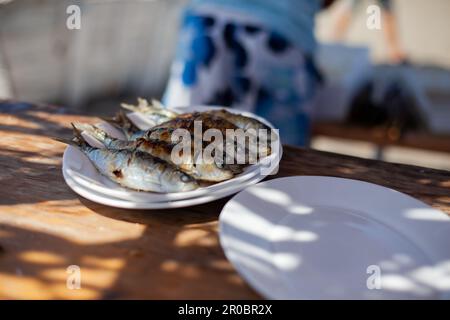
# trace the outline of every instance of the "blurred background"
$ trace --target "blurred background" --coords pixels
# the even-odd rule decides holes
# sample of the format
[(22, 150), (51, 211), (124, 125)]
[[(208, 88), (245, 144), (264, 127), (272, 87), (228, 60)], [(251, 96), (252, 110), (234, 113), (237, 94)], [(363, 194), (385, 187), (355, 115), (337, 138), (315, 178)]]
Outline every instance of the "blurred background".
[[(447, 32), (450, 28), (450, 0), (392, 0), (399, 37), (405, 56), (394, 62), (383, 30), (369, 30), (366, 26), (367, 15), (366, 10), (371, 1), (359, 0), (363, 5), (355, 6), (349, 18), (345, 1), (338, 1), (329, 9), (321, 13), (317, 19), (316, 34), (320, 43), (316, 61), (326, 81), (314, 101), (312, 148), (363, 157), (450, 170), (450, 54), (450, 37)], [(116, 111), (119, 101), (135, 101), (136, 96), (161, 98), (166, 85), (177, 39), (180, 12), (188, 0), (0, 0), (0, 98), (63, 105), (73, 112), (93, 114), (110, 114)], [(66, 8), (73, 3), (79, 5), (82, 13), (80, 30), (69, 30), (66, 26)]]

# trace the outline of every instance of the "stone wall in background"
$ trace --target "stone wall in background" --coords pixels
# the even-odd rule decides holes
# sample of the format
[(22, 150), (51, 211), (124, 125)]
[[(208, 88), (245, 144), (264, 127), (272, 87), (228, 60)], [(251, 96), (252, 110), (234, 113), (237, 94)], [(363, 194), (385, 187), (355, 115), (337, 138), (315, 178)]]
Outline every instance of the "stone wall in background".
[[(15, 0), (0, 5), (0, 69), (4, 71), (0, 75), (0, 84), (7, 81), (11, 84), (9, 89), (0, 89), (0, 95), (8, 95), (17, 99), (36, 102), (56, 102), (80, 109), (86, 101), (96, 96), (112, 96), (126, 93), (132, 95), (158, 96), (162, 91), (166, 81), (176, 39), (180, 9), (187, 0), (154, 0), (150, 1), (134, 0), (83, 0), (79, 1), (55, 0)], [(81, 9), (81, 30), (70, 30), (66, 27), (67, 5), (78, 4)]]

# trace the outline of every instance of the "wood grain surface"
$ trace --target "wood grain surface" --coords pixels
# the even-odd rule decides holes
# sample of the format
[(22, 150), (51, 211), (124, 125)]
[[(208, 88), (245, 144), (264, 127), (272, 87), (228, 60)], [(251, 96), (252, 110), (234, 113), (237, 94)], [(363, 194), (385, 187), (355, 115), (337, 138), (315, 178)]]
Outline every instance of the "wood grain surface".
[[(65, 145), (51, 140), (53, 136), (70, 137), (70, 121), (97, 122), (96, 118), (65, 113), (63, 108), (5, 101), (0, 104), (0, 299), (89, 299), (145, 299), (149, 298), (168, 299), (226, 298), (237, 299), (257, 299), (262, 298), (246, 284), (225, 258), (218, 239), (218, 217), (222, 207), (229, 198), (189, 208), (165, 210), (123, 210), (97, 204), (77, 196), (64, 182), (61, 171), (61, 160)], [(321, 175), (351, 178), (377, 183), (411, 195), (450, 215), (450, 172), (362, 159), (286, 146), (277, 177), (297, 175)], [(71, 290), (66, 287), (67, 269), (71, 264), (81, 267), (81, 289)]]

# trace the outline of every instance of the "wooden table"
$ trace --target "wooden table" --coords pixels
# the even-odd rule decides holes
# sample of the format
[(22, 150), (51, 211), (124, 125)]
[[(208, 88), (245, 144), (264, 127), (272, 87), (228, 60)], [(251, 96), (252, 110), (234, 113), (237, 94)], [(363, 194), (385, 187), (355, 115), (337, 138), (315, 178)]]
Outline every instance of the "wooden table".
[[(50, 139), (51, 136), (70, 137), (70, 121), (98, 121), (97, 119), (65, 113), (63, 109), (50, 106), (2, 102), (0, 109), (0, 298), (12, 299), (21, 298), (101, 298), (110, 299), (133, 298), (160, 298), (164, 299), (185, 298), (225, 298), (248, 299), (261, 298), (239, 276), (225, 258), (218, 240), (218, 216), (227, 199), (193, 207), (180, 209), (136, 211), (111, 208), (91, 202), (78, 196), (67, 187), (61, 173), (61, 158), (65, 146)], [(362, 159), (286, 146), (278, 176), (307, 175), (323, 175), (353, 178), (380, 184), (411, 195), (450, 214), (450, 172)], [(71, 264), (81, 267), (81, 290), (70, 290), (66, 287), (67, 269)]]
[(442, 134), (436, 134), (429, 132), (417, 132), (413, 131), (401, 133), (395, 127), (389, 128), (382, 126), (368, 128), (363, 126), (350, 124), (342, 122), (318, 122), (313, 125), (312, 132), (314, 136), (324, 136), (328, 137), (355, 140), (372, 143), (381, 148), (389, 146), (395, 146), (415, 148), (441, 152), (445, 152), (450, 153), (450, 135)]

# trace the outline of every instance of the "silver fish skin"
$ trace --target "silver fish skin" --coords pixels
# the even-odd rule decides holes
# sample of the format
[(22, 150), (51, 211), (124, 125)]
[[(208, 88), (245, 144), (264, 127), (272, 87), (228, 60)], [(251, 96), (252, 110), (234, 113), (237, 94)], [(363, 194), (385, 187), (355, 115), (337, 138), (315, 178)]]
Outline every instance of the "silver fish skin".
[[(237, 127), (245, 130), (250, 129), (264, 129), (271, 130), (268, 126), (261, 122), (255, 119), (245, 116), (238, 114), (233, 113), (223, 108), (219, 109), (209, 110), (202, 113), (220, 117), (221, 118), (225, 119), (233, 124)], [(138, 104), (136, 105), (122, 104), (121, 106), (126, 109), (133, 111), (142, 113), (146, 115), (159, 115), (164, 116), (168, 121), (175, 118), (181, 114), (179, 114), (164, 107), (162, 103), (156, 100), (152, 100), (152, 104), (149, 104), (147, 100), (138, 97)]]
[(103, 130), (93, 125), (87, 124), (74, 124), (75, 127), (81, 131), (86, 131), (103, 144), (107, 149), (117, 150), (140, 151), (151, 155), (167, 162), (196, 179), (211, 182), (220, 182), (231, 178), (234, 176), (234, 172), (225, 168), (220, 168), (214, 163), (196, 163), (192, 158), (192, 156), (181, 164), (174, 163), (172, 159), (172, 151), (175, 145), (164, 141), (154, 140), (139, 139), (135, 141), (126, 141), (115, 139), (110, 136)]
[(252, 129), (257, 130), (262, 129), (271, 130), (268, 126), (256, 119), (230, 112), (225, 109), (219, 109), (217, 110), (211, 110), (204, 112), (207, 114), (213, 115), (227, 120), (232, 123), (239, 128), (245, 130)]
[[(171, 133), (177, 128), (184, 128), (193, 133), (193, 125), (195, 121), (201, 121), (204, 129), (212, 128), (219, 129), (225, 137), (226, 133), (226, 129), (241, 129), (251, 136), (256, 138), (256, 145), (243, 145), (240, 143), (236, 143), (236, 148), (242, 151), (235, 151), (245, 154), (246, 164), (248, 161), (250, 152), (252, 159), (259, 159), (269, 155), (272, 153), (271, 147), (272, 143), (278, 140), (277, 136), (271, 132), (271, 128), (258, 120), (245, 116), (227, 111), (226, 109), (216, 109), (203, 112), (198, 112), (179, 114), (166, 109), (160, 102), (153, 101), (151, 106), (145, 99), (138, 99), (138, 105), (121, 105), (126, 109), (158, 117), (161, 111), (165, 118), (158, 118), (158, 121), (168, 120), (156, 125), (149, 129), (146, 133), (141, 131), (129, 133), (127, 135), (128, 140), (134, 141), (141, 138), (165, 141), (168, 143), (173, 143)], [(237, 164), (226, 168), (237, 173), (242, 170)], [(263, 135), (264, 132), (258, 130), (264, 129), (267, 135)], [(256, 135), (252, 133), (255, 129)]]
[(123, 140), (114, 138), (107, 133), (107, 132), (100, 128), (95, 125), (82, 123), (73, 123), (74, 128), (75, 128), (80, 132), (86, 132), (93, 137), (102, 143), (107, 149), (118, 150), (126, 149), (127, 150), (134, 151), (138, 142), (134, 141)]
[(138, 151), (121, 150), (99, 149), (91, 147), (86, 143), (81, 135), (76, 135), (75, 139), (69, 143), (74, 145), (80, 149), (90, 160), (99, 172), (122, 186), (139, 191), (144, 191), (164, 193), (180, 192), (193, 190), (198, 188), (198, 184), (195, 179), (171, 165), (148, 154)]
[[(244, 131), (251, 132), (246, 130), (255, 130), (257, 138), (257, 149), (253, 149), (260, 157), (264, 157), (269, 155), (272, 153), (271, 146), (272, 139), (275, 139), (272, 141), (277, 141), (276, 135), (272, 134), (272, 131), (270, 127), (256, 119), (227, 111), (226, 109), (220, 109), (218, 110), (211, 110), (204, 112), (207, 114), (228, 120), (228, 121)], [(265, 130), (266, 135), (264, 141), (261, 140), (263, 132), (258, 131), (261, 130)]]
[[(267, 140), (265, 144), (258, 142), (258, 151), (260, 155), (269, 155), (271, 152), (270, 143), (271, 145), (271, 138), (276, 137), (271, 135), (271, 128), (265, 124), (256, 119), (238, 114), (233, 113), (223, 108), (221, 109), (216, 109), (198, 113), (200, 117), (197, 116), (198, 120), (201, 120), (206, 123), (213, 119), (208, 119), (208, 116), (215, 118), (214, 122), (218, 125), (217, 118), (223, 119), (235, 126), (246, 131), (250, 129), (255, 130), (258, 136), (258, 130), (265, 129), (267, 134)], [(155, 128), (159, 128), (165, 125), (171, 126), (173, 124), (168, 120), (173, 120), (177, 118), (186, 118), (197, 113), (189, 114), (179, 114), (165, 108), (160, 102), (153, 100), (151, 105), (144, 99), (138, 98), (138, 106), (126, 105), (121, 105), (125, 108), (129, 110), (140, 112), (150, 117), (155, 117), (159, 122)], [(158, 118), (159, 112), (163, 112), (166, 121), (163, 121), (163, 118)]]
[(179, 170), (151, 156), (147, 153), (137, 151), (133, 152), (121, 150), (95, 149), (84, 152), (100, 172), (114, 181), (125, 187), (141, 191), (146, 191), (166, 193), (189, 191), (198, 188), (198, 184), (193, 178)]

